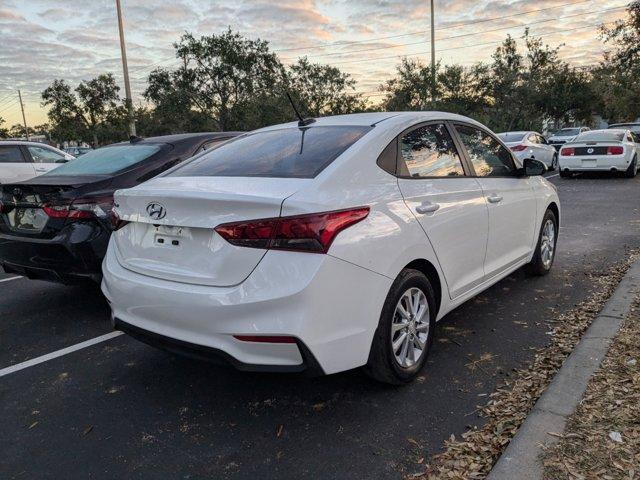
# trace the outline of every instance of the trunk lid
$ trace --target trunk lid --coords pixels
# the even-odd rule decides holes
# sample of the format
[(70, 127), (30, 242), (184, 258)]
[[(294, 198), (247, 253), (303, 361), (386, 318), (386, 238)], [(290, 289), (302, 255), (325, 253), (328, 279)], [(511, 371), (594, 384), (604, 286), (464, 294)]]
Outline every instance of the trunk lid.
[(214, 228), (221, 224), (236, 221), (280, 217), (282, 201), (312, 181), (307, 179), (261, 178), (251, 177), (159, 177), (132, 189), (119, 191), (115, 195), (116, 212), (121, 220), (132, 222), (116, 232), (114, 236), (116, 257), (124, 268), (151, 277), (191, 284), (214, 286), (231, 286), (241, 283), (259, 263), (267, 250), (233, 246), (215, 232)]
[(5, 184), (0, 186), (0, 200), (2, 207), (0, 214), (0, 232), (4, 234), (18, 236), (26, 235), (38, 238), (51, 238), (63, 228), (66, 222), (65, 218), (50, 218), (43, 209), (45, 205), (68, 206), (76, 199), (83, 196), (86, 190), (99, 189), (100, 180), (92, 179), (94, 183), (88, 183), (86, 179), (58, 177), (54, 180), (37, 178), (29, 181), (12, 184)]

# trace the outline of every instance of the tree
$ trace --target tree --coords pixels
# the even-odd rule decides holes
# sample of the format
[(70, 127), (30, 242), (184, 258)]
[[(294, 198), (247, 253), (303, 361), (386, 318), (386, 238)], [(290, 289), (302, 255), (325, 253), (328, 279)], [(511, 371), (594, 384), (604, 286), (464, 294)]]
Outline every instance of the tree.
[(6, 138), (9, 136), (9, 132), (7, 128), (3, 126), (7, 122), (3, 119), (5, 118), (0, 117), (0, 138)]
[(366, 106), (361, 96), (355, 93), (355, 86), (356, 82), (349, 74), (341, 72), (338, 68), (330, 66), (310, 63), (305, 56), (289, 67), (288, 82), (292, 91), (310, 116), (315, 117), (326, 115), (345, 114), (364, 110)]
[(246, 123), (245, 110), (254, 97), (275, 92), (273, 87), (280, 84), (284, 75), (284, 68), (274, 53), (270, 52), (267, 42), (260, 40), (250, 40), (229, 29), (221, 35), (202, 36), (198, 40), (190, 33), (185, 34), (175, 46), (177, 57), (183, 59), (184, 67), (180, 69), (181, 82), (185, 83), (184, 88), (196, 108), (212, 117), (220, 130), (244, 129), (252, 127)]
[(95, 147), (101, 144), (126, 137), (126, 128), (123, 120), (126, 116), (126, 109), (118, 94), (119, 88), (116, 83), (112, 73), (100, 75), (92, 80), (80, 82), (74, 93), (69, 85), (63, 80), (56, 80), (42, 92), (42, 105), (50, 107), (48, 117), (52, 126), (51, 130), (54, 137), (60, 141), (69, 140), (80, 140), (90, 142)]

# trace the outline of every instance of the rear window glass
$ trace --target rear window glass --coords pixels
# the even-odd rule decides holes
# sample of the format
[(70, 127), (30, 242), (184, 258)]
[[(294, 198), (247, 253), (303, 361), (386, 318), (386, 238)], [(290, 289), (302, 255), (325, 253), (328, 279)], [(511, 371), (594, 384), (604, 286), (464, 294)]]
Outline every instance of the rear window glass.
[(499, 133), (497, 136), (503, 141), (508, 143), (509, 142), (517, 142), (523, 140), (526, 134), (526, 132), (509, 132), (505, 133)]
[(75, 159), (52, 170), (45, 175), (51, 176), (66, 175), (108, 175), (118, 172), (134, 165), (148, 158), (160, 150), (160, 145), (145, 144), (143, 145), (117, 145), (104, 147), (99, 149), (93, 150)]
[(624, 131), (618, 131), (613, 130), (609, 131), (591, 131), (585, 132), (579, 135), (573, 142), (604, 141), (621, 141), (624, 139), (625, 133)]
[(178, 177), (201, 176), (276, 177), (283, 178), (313, 178), (373, 127), (366, 126), (326, 126), (328, 127), (290, 128), (259, 132), (239, 137), (176, 168), (168, 175)]

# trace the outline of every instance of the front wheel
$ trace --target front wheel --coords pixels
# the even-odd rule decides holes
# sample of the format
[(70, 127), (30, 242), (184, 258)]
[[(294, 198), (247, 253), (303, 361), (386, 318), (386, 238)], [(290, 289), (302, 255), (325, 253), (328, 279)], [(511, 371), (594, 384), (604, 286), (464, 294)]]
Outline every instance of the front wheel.
[(633, 178), (637, 175), (638, 169), (638, 161), (637, 156), (634, 156), (634, 157), (631, 163), (625, 173), (626, 178)]
[(538, 276), (547, 275), (552, 267), (555, 257), (557, 238), (558, 224), (557, 219), (553, 211), (548, 209), (544, 215), (535, 252), (531, 262), (527, 265), (529, 273)]
[(422, 272), (411, 269), (406, 269), (401, 272), (392, 285), (385, 301), (374, 337), (368, 361), (364, 369), (366, 374), (378, 381), (391, 384), (403, 384), (412, 381), (418, 374), (424, 365), (433, 341), (436, 311), (435, 294), (430, 282)]

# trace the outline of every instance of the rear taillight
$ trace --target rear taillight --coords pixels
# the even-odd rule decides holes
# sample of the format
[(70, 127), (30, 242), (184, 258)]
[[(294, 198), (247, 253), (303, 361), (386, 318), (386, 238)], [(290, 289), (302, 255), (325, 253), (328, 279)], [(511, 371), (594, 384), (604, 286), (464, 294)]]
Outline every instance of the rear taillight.
[(565, 147), (561, 149), (561, 155), (566, 156), (574, 156), (575, 154), (575, 148), (571, 147)]
[(76, 199), (69, 205), (47, 205), (43, 206), (43, 211), (51, 218), (55, 218), (72, 220), (89, 219), (94, 219), (107, 220), (114, 225), (114, 217), (113, 208), (114, 204), (112, 195), (103, 197), (97, 197)]
[(619, 155), (623, 154), (624, 150), (625, 149), (621, 146), (609, 146), (607, 149), (607, 155)]
[(229, 223), (216, 226), (215, 231), (231, 244), (238, 246), (266, 249), (288, 250), (315, 253), (327, 253), (335, 237), (342, 231), (366, 218), (369, 213), (369, 207), (361, 207), (353, 209), (285, 217)]
[(517, 152), (525, 150), (527, 147), (524, 145), (514, 145), (516, 146), (511, 146), (510, 149)]

